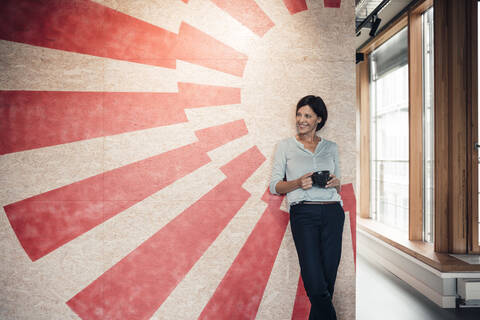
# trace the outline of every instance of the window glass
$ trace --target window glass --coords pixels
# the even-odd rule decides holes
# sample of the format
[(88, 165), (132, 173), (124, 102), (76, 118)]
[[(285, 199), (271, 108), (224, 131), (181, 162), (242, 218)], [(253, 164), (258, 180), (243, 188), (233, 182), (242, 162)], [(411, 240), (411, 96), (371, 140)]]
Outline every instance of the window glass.
[(433, 242), (434, 222), (434, 130), (434, 112), (433, 108), (434, 98), (434, 80), (433, 76), (434, 72), (433, 39), (433, 7), (422, 14), (423, 34), (422, 38), (423, 46), (423, 137), (423, 227), (423, 239), (427, 242)]
[(407, 27), (398, 33), (373, 52), (370, 56), (371, 84), (371, 128), (370, 132), (371, 138), (371, 175), (370, 179), (371, 193), (371, 218), (408, 233), (409, 183), (409, 147), (408, 92), (408, 49)]

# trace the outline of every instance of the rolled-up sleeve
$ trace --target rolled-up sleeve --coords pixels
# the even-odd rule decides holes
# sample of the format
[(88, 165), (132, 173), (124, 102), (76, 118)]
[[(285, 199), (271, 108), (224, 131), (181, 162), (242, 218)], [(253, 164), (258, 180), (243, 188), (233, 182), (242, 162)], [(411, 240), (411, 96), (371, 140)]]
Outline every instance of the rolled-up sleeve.
[(286, 167), (286, 159), (285, 148), (283, 143), (278, 143), (276, 147), (276, 151), (275, 152), (271, 178), (270, 183), (269, 189), (272, 194), (279, 195), (276, 191), (276, 184), (284, 179), (285, 175)]

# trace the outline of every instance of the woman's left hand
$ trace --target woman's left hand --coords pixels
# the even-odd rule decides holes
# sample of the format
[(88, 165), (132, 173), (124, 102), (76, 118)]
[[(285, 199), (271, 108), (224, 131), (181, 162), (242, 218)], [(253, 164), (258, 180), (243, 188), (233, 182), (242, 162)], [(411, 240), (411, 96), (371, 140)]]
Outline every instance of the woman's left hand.
[(330, 174), (330, 181), (329, 179), (325, 187), (327, 188), (338, 187), (340, 186), (340, 181), (334, 174)]

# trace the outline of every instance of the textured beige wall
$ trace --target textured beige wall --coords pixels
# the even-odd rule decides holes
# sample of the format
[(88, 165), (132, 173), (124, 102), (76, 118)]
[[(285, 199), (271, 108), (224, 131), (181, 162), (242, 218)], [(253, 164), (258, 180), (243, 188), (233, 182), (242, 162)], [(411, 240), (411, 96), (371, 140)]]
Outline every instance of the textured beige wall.
[[(291, 15), (281, 0), (257, 0), (258, 7), (275, 23), (263, 36), (259, 36), (209, 0), (191, 0), (186, 4), (179, 0), (144, 1), (116, 0), (95, 0), (98, 3), (177, 34), (182, 23), (187, 23), (246, 56), (247, 60), (242, 77), (178, 59), (175, 69), (50, 48), (0, 39), (0, 90), (123, 92), (177, 92), (179, 82), (240, 88), (241, 98), (240, 103), (185, 109), (186, 122), (7, 153), (0, 156), (0, 203), (2, 208), (11, 204), (196, 142), (195, 131), (242, 119), (248, 130), (247, 134), (208, 152), (211, 161), (49, 253), (34, 262), (29, 258), (11, 226), (4, 209), (0, 210), (0, 245), (2, 253), (0, 268), (0, 319), (79, 319), (66, 302), (119, 262), (226, 178), (220, 167), (256, 145), (266, 159), (247, 179), (243, 186), (250, 196), (209, 247), (199, 258), (153, 315), (153, 319), (195, 319), (199, 317), (267, 207), (262, 198), (268, 185), (274, 147), (278, 141), (295, 133), (294, 115), (296, 101), (308, 94), (320, 95), (324, 100), (329, 112), (329, 120), (320, 135), (339, 144), (342, 184), (355, 183), (355, 133), (354, 4), (353, 0), (341, 0), (341, 8), (324, 8), (323, 1), (313, 0), (307, 1), (308, 10)], [(256, 315), (256, 319), (290, 319), (293, 311), (299, 275), (298, 263), (289, 227), (284, 235)], [(355, 277), (349, 219), (347, 215), (344, 235), (343, 252), (334, 301), (340, 319), (353, 319), (355, 315)], [(7, 108), (9, 100), (1, 100), (0, 108)]]

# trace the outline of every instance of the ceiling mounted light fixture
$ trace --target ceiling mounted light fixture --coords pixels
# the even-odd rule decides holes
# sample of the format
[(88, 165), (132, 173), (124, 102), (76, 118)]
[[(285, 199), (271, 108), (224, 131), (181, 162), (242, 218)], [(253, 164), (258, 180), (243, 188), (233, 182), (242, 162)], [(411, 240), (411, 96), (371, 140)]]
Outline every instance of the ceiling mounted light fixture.
[[(370, 36), (373, 37), (375, 36), (380, 25), (382, 20), (378, 17), (378, 15), (382, 10), (383, 8), (389, 4), (391, 0), (382, 0), (375, 9), (371, 11), (368, 15), (368, 16), (363, 19), (356, 19), (356, 35), (359, 36), (362, 28), (369, 28), (371, 29), (369, 33)], [(360, 4), (364, 2), (359, 2), (359, 4)]]
[(372, 38), (373, 37), (375, 36), (379, 26), (381, 22), (381, 19), (376, 15), (375, 14), (372, 18), (371, 30), (370, 30), (369, 34)]

